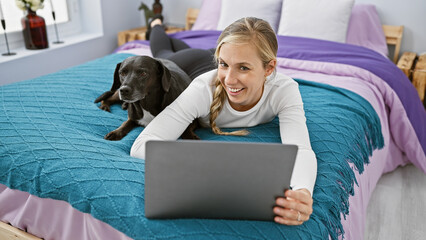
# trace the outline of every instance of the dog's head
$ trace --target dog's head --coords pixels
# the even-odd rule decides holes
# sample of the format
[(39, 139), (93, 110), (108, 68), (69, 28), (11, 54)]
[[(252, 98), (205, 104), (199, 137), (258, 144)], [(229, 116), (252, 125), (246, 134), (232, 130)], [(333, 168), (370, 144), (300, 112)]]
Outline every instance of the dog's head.
[(149, 94), (157, 94), (160, 92), (168, 92), (171, 84), (171, 75), (169, 70), (159, 61), (148, 56), (134, 56), (126, 59), (117, 65), (114, 75), (113, 91), (118, 89), (120, 100), (131, 103), (142, 100)]

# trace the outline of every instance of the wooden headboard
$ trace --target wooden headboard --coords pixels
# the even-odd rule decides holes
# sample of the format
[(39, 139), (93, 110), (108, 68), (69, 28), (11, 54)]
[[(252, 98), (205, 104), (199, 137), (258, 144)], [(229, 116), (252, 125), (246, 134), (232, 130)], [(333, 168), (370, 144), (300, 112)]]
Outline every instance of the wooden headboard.
[(391, 58), (395, 64), (397, 63), (399, 55), (403, 33), (403, 30), (404, 26), (383, 25), (382, 27), (386, 37), (386, 41), (388, 45), (394, 45), (395, 47), (394, 53), (392, 58)]
[(195, 22), (197, 18), (199, 13), (199, 9), (192, 8), (188, 8), (186, 15), (186, 21), (185, 28), (186, 30), (190, 30)]

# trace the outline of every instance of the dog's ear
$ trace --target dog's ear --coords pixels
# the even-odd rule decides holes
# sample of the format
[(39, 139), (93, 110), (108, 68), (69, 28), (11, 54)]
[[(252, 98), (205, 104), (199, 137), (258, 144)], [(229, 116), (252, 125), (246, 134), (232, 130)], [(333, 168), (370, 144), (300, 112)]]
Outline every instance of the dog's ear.
[(95, 99), (95, 103), (105, 100), (112, 96), (119, 87), (120, 89), (121, 84), (120, 80), (120, 76), (118, 72), (120, 69), (121, 63), (118, 63), (116, 67), (115, 66), (114, 78), (114, 82), (112, 83), (111, 90), (107, 91), (103, 93), (97, 98)]
[(164, 64), (159, 61), (157, 61), (159, 66), (159, 70), (161, 78), (161, 81), (163, 89), (165, 92), (169, 92), (169, 90), (171, 86), (171, 75), (169, 70)]
[(121, 85), (119, 77), (119, 71), (121, 64), (122, 63), (118, 63), (115, 70), (114, 75), (113, 85), (112, 86), (110, 91), (107, 91), (105, 92), (97, 98), (96, 98), (94, 102), (97, 103), (107, 99), (110, 98)]
[(115, 92), (121, 85), (119, 74), (119, 70), (121, 66), (121, 62), (117, 64), (115, 69), (114, 76), (113, 84), (110, 91)]

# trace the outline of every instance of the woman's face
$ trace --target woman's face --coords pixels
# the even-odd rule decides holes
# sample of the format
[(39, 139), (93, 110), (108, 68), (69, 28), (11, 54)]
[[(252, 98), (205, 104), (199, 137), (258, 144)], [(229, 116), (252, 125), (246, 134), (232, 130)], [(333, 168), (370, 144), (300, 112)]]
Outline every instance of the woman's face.
[(251, 109), (260, 99), (263, 92), (263, 88), (266, 77), (270, 75), (273, 71), (277, 60), (272, 60), (265, 68), (263, 63), (259, 56), (255, 47), (251, 44), (240, 44), (224, 43), (221, 47), (218, 59), (219, 63), (218, 70), (218, 77), (227, 94), (229, 102), (233, 109), (240, 111), (245, 111)]

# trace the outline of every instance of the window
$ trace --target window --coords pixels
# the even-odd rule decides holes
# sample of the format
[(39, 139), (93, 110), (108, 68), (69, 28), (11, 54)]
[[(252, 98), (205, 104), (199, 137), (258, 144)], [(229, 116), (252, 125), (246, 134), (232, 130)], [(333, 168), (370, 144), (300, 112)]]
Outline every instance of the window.
[[(54, 25), (54, 20), (52, 14), (52, 9), (50, 3), (52, 3), (55, 11), (56, 21), (57, 24), (64, 23), (69, 21), (68, 9), (66, 0), (53, 0), (49, 1), (45, 0), (44, 3), (44, 8), (37, 10), (37, 15), (41, 16), (45, 19), (46, 25)], [(25, 12), (20, 9), (16, 6), (15, 1), (7, 0), (0, 1), (3, 11), (5, 22), (6, 20), (6, 29), (7, 33), (12, 32), (18, 31), (22, 30), (21, 19), (24, 16)]]
[[(44, 0), (44, 8), (37, 10), (37, 14), (41, 16), (45, 19), (47, 27), (47, 32), (49, 41), (55, 41), (57, 37), (56, 36), (50, 2), (53, 4), (55, 12), (58, 32), (61, 39), (81, 33), (83, 28), (81, 23), (80, 6), (82, 0)], [(0, 0), (6, 24), (6, 30), (10, 49), (17, 49), (24, 48), (24, 43), (22, 31), (21, 19), (24, 15), (23, 11), (17, 7), (14, 0)], [(4, 31), (0, 26), (0, 50), (6, 49), (6, 45), (4, 36)]]

